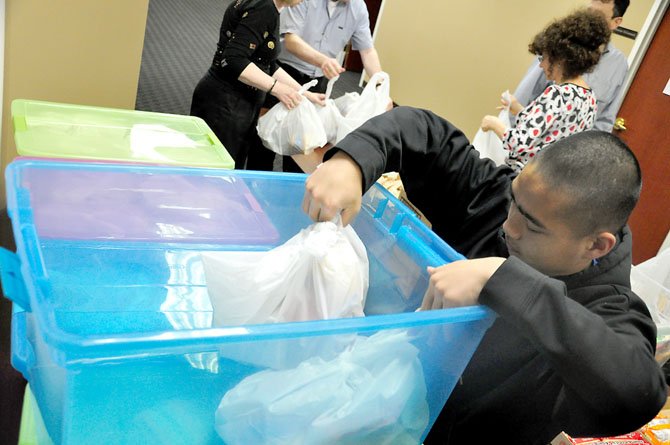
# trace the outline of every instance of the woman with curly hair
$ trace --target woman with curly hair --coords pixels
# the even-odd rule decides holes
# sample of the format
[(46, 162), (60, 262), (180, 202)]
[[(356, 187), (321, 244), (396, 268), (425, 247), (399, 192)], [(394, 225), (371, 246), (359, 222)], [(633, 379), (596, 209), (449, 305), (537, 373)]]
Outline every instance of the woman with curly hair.
[(529, 51), (539, 57), (540, 65), (548, 79), (555, 82), (525, 108), (512, 96), (510, 104), (510, 112), (517, 115), (515, 127), (507, 128), (497, 117), (488, 115), (483, 118), (481, 126), (484, 131), (494, 131), (503, 142), (503, 146), (508, 152), (506, 164), (518, 171), (545, 146), (569, 135), (590, 129), (594, 125), (597, 108), (595, 95), (582, 76), (594, 68), (600, 58), (602, 50), (609, 40), (611, 31), (603, 15), (599, 12), (585, 9), (573, 13), (552, 23), (536, 36), (529, 45)]

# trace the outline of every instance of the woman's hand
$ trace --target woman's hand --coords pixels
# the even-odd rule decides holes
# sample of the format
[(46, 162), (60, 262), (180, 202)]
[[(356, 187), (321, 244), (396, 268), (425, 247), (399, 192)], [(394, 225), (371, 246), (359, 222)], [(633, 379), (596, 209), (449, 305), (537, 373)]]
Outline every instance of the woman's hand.
[(312, 92), (307, 91), (303, 93), (304, 96), (314, 104), (322, 107), (326, 105), (325, 94)]
[(302, 95), (298, 93), (298, 91), (281, 82), (277, 82), (273, 88), (271, 94), (277, 98), (286, 108), (291, 109), (295, 108), (299, 104), (302, 99)]
[(490, 131), (495, 129), (496, 127), (503, 126), (503, 123), (497, 116), (487, 115), (483, 117), (481, 124), (481, 129), (484, 131)]
[(501, 139), (502, 139), (507, 129), (501, 120), (496, 116), (487, 115), (482, 119), (481, 125), (482, 131), (492, 131)]
[(517, 99), (514, 95), (509, 94), (510, 101), (506, 101), (505, 95), (501, 96), (501, 102), (502, 106), (498, 109), (506, 109), (509, 105), (509, 110), (513, 115), (517, 115), (524, 107)]

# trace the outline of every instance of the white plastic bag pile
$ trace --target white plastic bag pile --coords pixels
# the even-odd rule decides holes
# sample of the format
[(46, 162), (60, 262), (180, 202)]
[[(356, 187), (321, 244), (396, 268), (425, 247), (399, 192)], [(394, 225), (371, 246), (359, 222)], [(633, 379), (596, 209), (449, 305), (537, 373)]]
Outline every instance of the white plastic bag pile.
[[(326, 105), (322, 107), (313, 104), (308, 100), (302, 100), (298, 106), (289, 111), (281, 102), (272, 107), (258, 122), (257, 129), (259, 136), (265, 147), (280, 155), (309, 155), (315, 149), (324, 146), (328, 143), (334, 144), (366, 121), (386, 111), (391, 102), (390, 93), (390, 76), (384, 72), (379, 72), (372, 76), (361, 94), (355, 93), (347, 93), (336, 100), (330, 99), (334, 82), (340, 77), (329, 80), (326, 92)], [(302, 94), (318, 82), (314, 80), (302, 86), (299, 92)]]
[(363, 310), (369, 282), (369, 265), (365, 247), (351, 226), (342, 227), (339, 217), (337, 222), (326, 222), (314, 224), (300, 232), (284, 244), (267, 252), (215, 252), (202, 254), (203, 263), (209, 296), (213, 309), (213, 324), (218, 327), (245, 324), (314, 320), (364, 316)]
[[(486, 157), (493, 160), (498, 166), (504, 164), (507, 157), (508, 153), (503, 147), (502, 140), (492, 131), (484, 131), (480, 128), (473, 139), (472, 144), (479, 152), (482, 158)], [(510, 128), (509, 105), (500, 111), (498, 118), (502, 121), (506, 128)], [(505, 91), (502, 96), (509, 104), (511, 99), (510, 91)]]
[(378, 72), (373, 75), (366, 86), (358, 97), (346, 94), (334, 102), (340, 107), (341, 113), (343, 117), (340, 121), (336, 141), (340, 140), (371, 118), (383, 113), (387, 110), (391, 100), (390, 95), (390, 78), (388, 74), (384, 72)]
[[(222, 357), (267, 369), (248, 376), (224, 394), (214, 416), (215, 430), (228, 445), (267, 444), (271, 445), (384, 444), (412, 445), (419, 443), (428, 423), (429, 415), (426, 386), (418, 350), (411, 342), (407, 330), (381, 331), (367, 337), (356, 333), (278, 339), (271, 344), (267, 342), (226, 344), (219, 352)], [(284, 244), (267, 252), (211, 252), (202, 254), (208, 290), (214, 312), (214, 325), (223, 326), (251, 323), (277, 322), (362, 316), (368, 285), (369, 264), (364, 245), (350, 226), (342, 227), (339, 217), (335, 222), (317, 223), (303, 230)]]
[(350, 347), (331, 361), (316, 357), (306, 360), (293, 369), (262, 371), (246, 378), (224, 395), (215, 414), (215, 429), (228, 445), (256, 444), (285, 445), (301, 444), (306, 445), (328, 444), (349, 445), (379, 444), (412, 445), (419, 443), (428, 422), (429, 411), (426, 399), (427, 392), (417, 348), (410, 343), (406, 330), (379, 332), (369, 337), (356, 336)]
[[(308, 100), (303, 98), (297, 106), (290, 110), (281, 103), (276, 104), (263, 116), (259, 118), (257, 128), (258, 134), (265, 147), (281, 155), (308, 154), (327, 143), (326, 133), (315, 105)], [(302, 86), (298, 93), (302, 94), (318, 82), (314, 80)]]

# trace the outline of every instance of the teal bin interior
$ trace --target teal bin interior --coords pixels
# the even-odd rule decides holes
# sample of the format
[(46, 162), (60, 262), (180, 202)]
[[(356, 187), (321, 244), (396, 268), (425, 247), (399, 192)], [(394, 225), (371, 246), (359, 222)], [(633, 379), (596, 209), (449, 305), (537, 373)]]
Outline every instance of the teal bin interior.
[[(243, 443), (239, 441), (224, 442), (215, 429), (215, 413), (223, 397), (244, 380), (265, 371), (293, 369), (310, 360), (334, 361), (357, 339), (369, 339), (378, 334), (399, 334), (416, 354), (415, 371), (406, 388), (415, 396), (394, 411), (380, 403), (376, 413), (396, 412), (388, 425), (412, 424), (416, 432), (399, 430), (399, 443), (421, 442), (425, 437), (495, 315), (481, 306), (415, 313), (428, 284), (427, 268), (463, 258), (414, 217), (411, 211), (380, 186), (375, 186), (364, 196), (362, 210), (352, 225), (367, 249), (370, 266), (370, 284), (365, 307), (366, 317), (331, 320), (211, 328), (212, 315), (200, 253), (225, 250), (267, 250), (283, 243), (312, 223), (301, 209), (306, 175), (152, 166), (74, 163), (45, 160), (16, 160), (6, 170), (8, 207), (17, 245), (17, 254), (4, 251), (0, 256), (4, 294), (14, 302), (12, 325), (12, 363), (28, 380), (50, 437), (57, 444), (105, 443), (200, 444)], [(258, 440), (295, 433), (300, 421), (279, 421), (270, 417), (254, 420)], [(379, 436), (366, 433), (365, 415), (354, 434), (336, 440), (313, 437), (303, 443), (375, 443)], [(395, 361), (392, 347), (378, 358), (376, 366)], [(426, 410), (424, 418), (408, 422), (419, 406)], [(67, 225), (82, 224), (80, 231), (69, 231)], [(219, 192), (227, 199), (210, 199)], [(375, 408), (366, 407), (373, 420)]]

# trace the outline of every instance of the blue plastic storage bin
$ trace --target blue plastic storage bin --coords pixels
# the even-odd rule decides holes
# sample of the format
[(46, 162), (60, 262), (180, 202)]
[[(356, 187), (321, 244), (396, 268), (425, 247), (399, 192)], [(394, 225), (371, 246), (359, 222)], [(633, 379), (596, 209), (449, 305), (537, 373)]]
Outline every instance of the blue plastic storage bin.
[[(12, 363), (29, 381), (50, 438), (57, 444), (215, 444), (224, 443), (215, 431), (215, 412), (222, 397), (246, 378), (265, 370), (262, 366), (235, 357), (263, 357), (281, 354), (302, 360), (324, 354), (353, 337), (370, 337), (379, 333), (403, 333), (416, 351), (422, 378), (410, 383), (425, 388), (426, 421), (420, 440), (425, 437), (495, 315), (483, 306), (415, 313), (429, 282), (426, 268), (462, 258), (415, 217), (409, 209), (378, 185), (364, 196), (362, 211), (352, 225), (367, 248), (370, 264), (370, 283), (364, 318), (211, 328), (212, 312), (199, 253), (222, 250), (266, 250), (283, 243), (311, 222), (301, 209), (306, 175), (149, 166), (73, 163), (42, 160), (16, 160), (6, 170), (8, 207), (17, 245), (16, 255), (4, 250), (0, 256), (3, 291), (14, 303), (12, 331)], [(74, 234), (57, 224), (58, 215), (86, 218), (89, 229)], [(207, 197), (219, 192), (230, 199), (202, 200), (197, 197), (199, 187), (207, 188)], [(269, 418), (258, 434), (275, 434), (277, 426)], [(131, 217), (136, 231), (124, 232), (118, 222)], [(43, 186), (60, 177), (58, 184), (51, 182), (58, 193)], [(399, 416), (413, 415), (410, 404)], [(222, 223), (211, 224), (213, 214)], [(290, 430), (291, 421), (279, 426)]]

